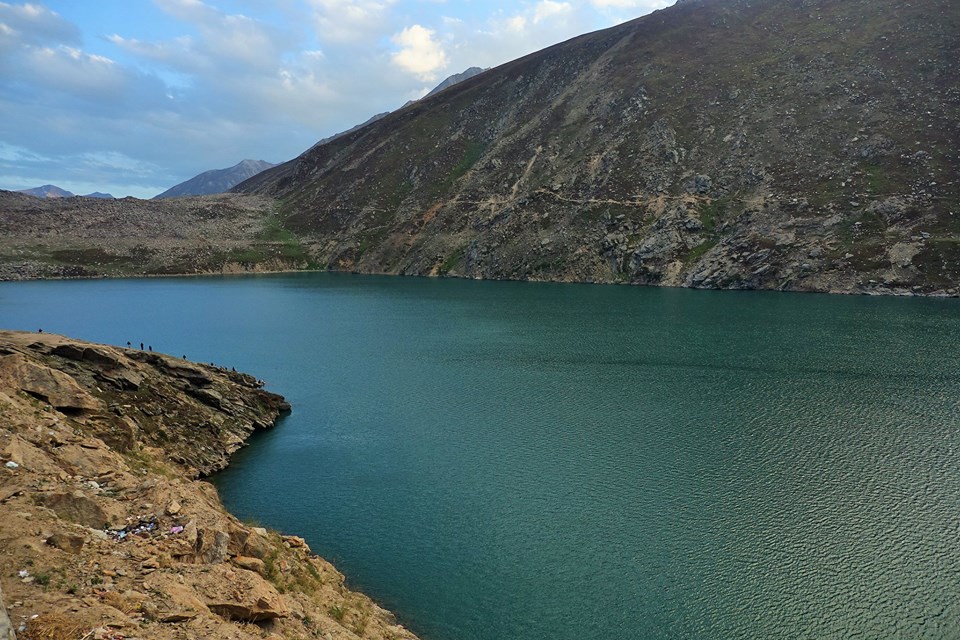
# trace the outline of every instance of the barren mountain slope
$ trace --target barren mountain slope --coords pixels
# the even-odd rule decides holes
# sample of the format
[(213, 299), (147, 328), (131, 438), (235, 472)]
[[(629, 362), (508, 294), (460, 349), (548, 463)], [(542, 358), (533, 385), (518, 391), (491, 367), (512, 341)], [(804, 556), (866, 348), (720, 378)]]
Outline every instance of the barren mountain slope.
[(70, 198), (40, 199), (8, 191), (0, 191), (0, 280), (63, 277), (124, 276), (287, 270), (308, 268), (311, 264), (305, 250), (291, 233), (280, 228), (272, 199), (231, 194), (158, 200)]
[(279, 197), (282, 225), (305, 239), (320, 266), (374, 272), (463, 275), (469, 277), (614, 281), (707, 287), (896, 292), (952, 292), (960, 279), (960, 190), (957, 142), (960, 138), (960, 4), (950, 0), (684, 0), (675, 6), (613, 28), (583, 36), (481, 74), (244, 182), (236, 190)]

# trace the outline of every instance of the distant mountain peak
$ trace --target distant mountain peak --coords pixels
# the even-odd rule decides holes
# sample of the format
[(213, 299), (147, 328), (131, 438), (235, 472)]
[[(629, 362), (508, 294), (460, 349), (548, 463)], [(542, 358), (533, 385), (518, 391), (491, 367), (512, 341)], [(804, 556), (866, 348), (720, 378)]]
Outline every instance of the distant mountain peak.
[[(421, 99), (431, 96), (443, 90), (481, 73), (487, 69), (478, 67), (470, 67), (461, 73), (450, 76), (443, 81), (428, 93)], [(319, 141), (309, 149), (312, 149), (328, 143), (365, 127), (391, 114), (393, 112), (382, 112), (374, 115), (364, 122), (339, 133), (324, 138)], [(409, 100), (400, 108), (404, 108), (417, 102), (417, 100)]]
[(255, 175), (276, 165), (261, 160), (244, 159), (232, 167), (206, 171), (159, 194), (155, 198), (164, 198), (185, 196), (208, 195), (220, 193), (230, 190), (234, 186)]
[(433, 95), (463, 81), (475, 76), (487, 70), (479, 67), (470, 67), (464, 71), (450, 76), (443, 81), (423, 97), (428, 97)]
[(18, 192), (42, 198), (61, 198), (74, 196), (73, 193), (51, 184), (47, 184), (42, 186), (30, 189), (19, 190)]

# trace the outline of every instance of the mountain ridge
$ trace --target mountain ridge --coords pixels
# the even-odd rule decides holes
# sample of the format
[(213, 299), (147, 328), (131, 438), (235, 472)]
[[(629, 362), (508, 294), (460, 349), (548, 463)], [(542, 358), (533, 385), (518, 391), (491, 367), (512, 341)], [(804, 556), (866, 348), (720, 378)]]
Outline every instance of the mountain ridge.
[[(424, 98), (429, 97), (447, 88), (472, 77), (484, 71), (485, 70), (478, 67), (470, 67), (463, 72), (449, 76), (425, 95)], [(309, 149), (312, 149), (328, 143), (359, 130), (390, 115), (392, 111), (387, 111), (373, 115), (365, 121), (346, 130), (321, 139)], [(401, 109), (417, 102), (417, 100), (410, 100), (401, 107)]]
[(488, 71), (242, 183), (235, 190), (279, 198), (284, 226), (317, 247), (316, 260), (327, 268), (372, 272), (498, 278), (620, 282), (675, 286), (917, 292), (954, 289), (960, 275), (956, 212), (960, 215), (957, 156), (949, 141), (957, 137), (959, 78), (951, 61), (960, 53), (958, 5), (937, 0), (915, 6), (890, 1), (688, 1), (612, 28), (578, 37)]
[(236, 165), (222, 169), (208, 170), (170, 188), (154, 197), (154, 199), (161, 199), (174, 197), (212, 195), (228, 191), (237, 184), (275, 165), (262, 160), (244, 159)]
[(48, 184), (36, 188), (20, 190), (16, 193), (21, 193), (41, 198), (63, 198), (78, 197), (104, 199), (115, 199), (112, 194), (100, 192), (94, 192), (80, 196), (52, 184)]

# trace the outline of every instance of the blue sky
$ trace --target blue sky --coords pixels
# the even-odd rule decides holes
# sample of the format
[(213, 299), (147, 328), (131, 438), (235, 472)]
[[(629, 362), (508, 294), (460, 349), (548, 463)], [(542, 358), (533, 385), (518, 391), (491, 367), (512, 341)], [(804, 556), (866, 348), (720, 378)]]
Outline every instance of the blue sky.
[(247, 157), (281, 163), (296, 156), (319, 140), (420, 96), (448, 76), (472, 66), (491, 67), (571, 37), (622, 22), (674, 3), (670, 0), (533, 0), (526, 2), (480, 2), (473, 0), (38, 0), (29, 3), (0, 1), (0, 188), (21, 189), (52, 183), (79, 194), (102, 190), (120, 196), (150, 197), (204, 170), (230, 166)]

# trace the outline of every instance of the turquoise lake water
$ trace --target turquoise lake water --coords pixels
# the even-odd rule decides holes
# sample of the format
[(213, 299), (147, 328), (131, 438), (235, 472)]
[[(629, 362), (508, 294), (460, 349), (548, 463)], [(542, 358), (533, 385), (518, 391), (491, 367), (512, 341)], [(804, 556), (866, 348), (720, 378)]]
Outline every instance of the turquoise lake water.
[(257, 437), (215, 481), (227, 505), (239, 515), (301, 536), (348, 576), (348, 585), (370, 594), (426, 640), (673, 638), (960, 638), (960, 301), (397, 278), (326, 274), (284, 276), (16, 283), (0, 283), (0, 327), (54, 332), (120, 345), (143, 342), (160, 351), (248, 371), (288, 398), (295, 410), (278, 428)]

